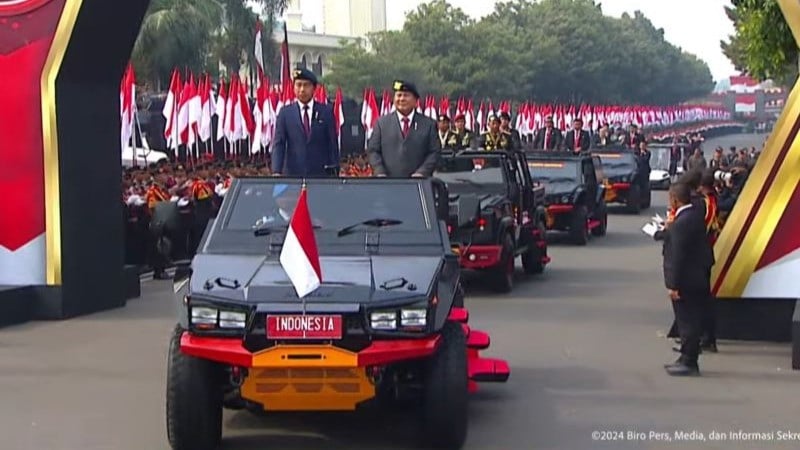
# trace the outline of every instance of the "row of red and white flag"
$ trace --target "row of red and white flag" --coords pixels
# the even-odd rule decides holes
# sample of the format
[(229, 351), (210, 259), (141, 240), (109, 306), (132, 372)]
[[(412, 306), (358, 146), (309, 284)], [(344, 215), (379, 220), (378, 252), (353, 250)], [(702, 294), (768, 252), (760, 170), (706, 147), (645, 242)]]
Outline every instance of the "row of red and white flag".
[[(684, 105), (665, 107), (643, 106), (539, 104), (532, 102), (523, 102), (517, 106), (516, 115), (512, 114), (512, 102), (507, 100), (500, 102), (495, 106), (492, 100), (481, 101), (476, 109), (473, 99), (460, 97), (454, 102), (448, 97), (437, 98), (430, 94), (419, 100), (417, 112), (437, 120), (440, 115), (447, 115), (452, 122), (457, 116), (463, 116), (467, 127), (478, 132), (487, 131), (489, 117), (506, 113), (513, 117), (514, 128), (522, 135), (531, 134), (544, 127), (547, 118), (552, 117), (555, 127), (565, 131), (571, 128), (574, 119), (581, 118), (585, 130), (597, 130), (604, 124), (612, 125), (617, 124), (623, 125), (634, 124), (644, 128), (665, 127), (710, 120), (731, 120), (731, 113), (722, 108), (706, 105)], [(374, 89), (365, 89), (361, 112), (361, 122), (369, 136), (378, 117), (394, 111), (392, 93), (384, 90), (379, 107)]]
[[(214, 87), (208, 75), (183, 74), (174, 70), (162, 112), (166, 122), (164, 136), (169, 150), (223, 140), (230, 145), (246, 140), (252, 153), (269, 148), (274, 138), (276, 118), (282, 107), (295, 101), (291, 80), (282, 76), (281, 83), (273, 85), (259, 71), (254, 96), (247, 80), (234, 75), (227, 82), (223, 79)], [(546, 118), (552, 117), (555, 127), (564, 130), (571, 128), (574, 119), (582, 118), (585, 130), (595, 130), (604, 124), (637, 124), (645, 128), (664, 128), (697, 122), (731, 120), (731, 113), (721, 108), (705, 105), (683, 105), (667, 107), (600, 105), (570, 105), (523, 102), (516, 109), (516, 114), (512, 114), (512, 102), (507, 100), (494, 104), (491, 100), (481, 101), (476, 109), (474, 99), (461, 97), (454, 101), (446, 97), (438, 98), (429, 94), (419, 101), (416, 112), (435, 119), (445, 113), (451, 120), (460, 115), (464, 116), (468, 128), (480, 132), (487, 130), (489, 116), (507, 113), (513, 117), (513, 125), (522, 135), (533, 134), (538, 129), (544, 127)], [(121, 135), (123, 148), (127, 147), (133, 134), (136, 91), (134, 70), (130, 65), (123, 78), (120, 94), (121, 104)], [(378, 117), (394, 112), (392, 92), (384, 91), (379, 105), (374, 89), (364, 89), (361, 110), (361, 123), (369, 139)], [(338, 87), (333, 102), (334, 117), (338, 134), (345, 122), (342, 92)], [(328, 103), (328, 94), (325, 85), (319, 84), (314, 96), (315, 102)], [(212, 121), (215, 115), (217, 119), (215, 128)]]

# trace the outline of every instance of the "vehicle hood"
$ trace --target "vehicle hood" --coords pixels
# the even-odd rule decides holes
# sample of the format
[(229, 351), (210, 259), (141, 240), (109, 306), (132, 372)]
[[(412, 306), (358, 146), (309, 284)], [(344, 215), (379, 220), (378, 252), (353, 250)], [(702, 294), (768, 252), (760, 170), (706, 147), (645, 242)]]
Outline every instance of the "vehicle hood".
[(665, 179), (669, 178), (669, 174), (668, 171), (655, 169), (656, 170), (651, 170), (649, 179), (651, 180), (649, 181), (660, 181), (667, 180)]
[[(320, 257), (322, 284), (317, 290), (306, 297), (306, 301), (318, 303), (360, 303), (399, 300), (427, 295), (440, 270), (441, 257), (397, 256)], [(216, 299), (250, 302), (296, 303), (301, 301), (277, 257), (233, 255), (197, 255), (192, 263), (191, 295), (204, 296)], [(384, 283), (402, 278), (408, 281), (405, 286), (391, 290), (381, 287)]]

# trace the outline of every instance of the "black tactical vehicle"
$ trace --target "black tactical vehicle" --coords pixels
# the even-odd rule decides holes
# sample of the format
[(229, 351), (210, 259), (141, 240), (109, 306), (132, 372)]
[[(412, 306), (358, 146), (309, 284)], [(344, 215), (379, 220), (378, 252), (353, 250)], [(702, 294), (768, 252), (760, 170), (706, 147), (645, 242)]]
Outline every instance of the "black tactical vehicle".
[(531, 176), (535, 182), (542, 184), (545, 188), (546, 222), (547, 230), (567, 231), (572, 242), (578, 245), (586, 245), (590, 235), (601, 236), (606, 234), (608, 220), (605, 199), (605, 188), (597, 178), (595, 159), (588, 153), (574, 154), (569, 152), (534, 151), (526, 153)]
[(606, 178), (603, 182), (605, 186), (605, 198), (606, 204), (624, 204), (629, 213), (637, 214), (643, 209), (648, 209), (651, 204), (651, 191), (649, 179), (649, 174), (640, 163), (639, 158), (634, 152), (628, 149), (618, 149), (604, 148), (592, 150), (592, 154), (600, 157), (602, 168)]
[(516, 256), (521, 256), (523, 268), (528, 275), (542, 273), (548, 261), (545, 228), (544, 189), (534, 185), (527, 168), (527, 162), (524, 153), (515, 151), (492, 151), (469, 150), (460, 152), (443, 154), (439, 167), (434, 177), (446, 183), (450, 198), (450, 212), (448, 222), (448, 234), (455, 253), (460, 256), (461, 268), (481, 271), (489, 276), (495, 289), (500, 292), (510, 292), (513, 288)]
[(265, 411), (349, 411), (375, 399), (377, 406), (403, 398), (418, 406), (423, 436), (433, 447), (455, 449), (462, 447), (467, 432), (468, 394), (477, 390), (476, 382), (505, 382), (511, 371), (504, 360), (481, 358), (479, 351), (490, 347), (489, 335), (467, 326), (469, 314), (462, 304), (458, 258), (451, 251), (445, 223), (449, 199), (444, 185), (433, 180), (354, 178), (307, 180), (306, 192), (319, 261), (321, 285), (301, 300), (279, 260), (289, 224), (301, 190), (301, 180), (279, 178), (234, 180), (218, 215), (209, 226), (191, 266), (176, 272), (175, 289), (178, 320), (169, 347), (166, 411), (169, 443), (175, 450), (211, 450), (221, 445), (223, 408)]

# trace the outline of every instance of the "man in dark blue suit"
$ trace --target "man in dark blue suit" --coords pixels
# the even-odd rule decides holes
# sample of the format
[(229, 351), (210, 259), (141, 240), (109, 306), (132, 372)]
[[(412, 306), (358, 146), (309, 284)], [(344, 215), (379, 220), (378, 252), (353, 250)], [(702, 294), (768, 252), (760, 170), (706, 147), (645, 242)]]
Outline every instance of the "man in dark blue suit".
[(339, 154), (334, 116), (330, 106), (313, 101), (313, 97), (317, 84), (317, 77), (308, 69), (296, 69), (293, 74), (294, 91), (297, 101), (283, 107), (277, 117), (272, 153), (272, 173), (277, 176), (302, 177), (326, 176), (329, 172), (338, 174)]

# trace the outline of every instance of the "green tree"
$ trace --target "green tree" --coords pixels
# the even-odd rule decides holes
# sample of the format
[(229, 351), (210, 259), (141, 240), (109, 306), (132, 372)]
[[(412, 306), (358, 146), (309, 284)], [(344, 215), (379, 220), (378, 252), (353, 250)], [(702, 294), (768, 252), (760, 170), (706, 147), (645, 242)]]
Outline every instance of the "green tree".
[(336, 70), (327, 80), (342, 85), (346, 93), (359, 95), (368, 86), (385, 86), (393, 77), (408, 76), (437, 95), (470, 96), (476, 99), (525, 99), (539, 102), (636, 103), (676, 103), (710, 92), (713, 87), (711, 75), (706, 64), (693, 55), (687, 54), (664, 40), (663, 30), (658, 29), (640, 12), (618, 19), (603, 15), (601, 6), (591, 0), (543, 0), (536, 3), (525, 0), (498, 3), (494, 13), (477, 22), (443, 0), (434, 0), (409, 13), (402, 31), (377, 35), (372, 38), (372, 52), (353, 44), (332, 59)]
[[(200, 73), (204, 72), (215, 74), (220, 61), (232, 72), (239, 71), (243, 53), (249, 60), (253, 60), (253, 40), (257, 15), (248, 5), (247, 0), (152, 0), (143, 22), (135, 47), (132, 59), (141, 81), (149, 82), (156, 88), (165, 88), (173, 69), (178, 68)], [(273, 76), (277, 74), (274, 63), (279, 56), (276, 43), (272, 36), (276, 16), (281, 15), (286, 8), (288, 0), (258, 0), (260, 11), (267, 19), (262, 36), (265, 62), (268, 70), (273, 69)]]
[(370, 44), (374, 51), (368, 52), (360, 43), (348, 43), (333, 59), (335, 70), (322, 78), (324, 83), (341, 87), (345, 96), (360, 99), (366, 87), (373, 87), (378, 91), (389, 88), (395, 79), (413, 80), (420, 91), (429, 93), (444, 92), (442, 78), (436, 75), (413, 46), (412, 40), (406, 33), (394, 31), (376, 33), (368, 37)]
[(732, 7), (726, 7), (727, 15), (734, 24), (735, 32), (727, 41), (722, 41), (721, 46), (725, 54), (733, 63), (736, 69), (746, 73), (760, 80), (772, 79), (779, 83), (789, 84), (798, 76), (798, 60), (800, 56), (796, 42), (776, 0), (732, 0)]
[(168, 84), (170, 75), (175, 67), (201, 73), (209, 65), (208, 57), (212, 36), (210, 30), (217, 28), (222, 12), (220, 5), (216, 0), (152, 0), (145, 17), (133, 51), (133, 62), (138, 72), (142, 74), (144, 79), (150, 82), (157, 88)]

